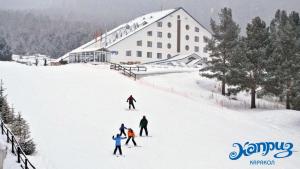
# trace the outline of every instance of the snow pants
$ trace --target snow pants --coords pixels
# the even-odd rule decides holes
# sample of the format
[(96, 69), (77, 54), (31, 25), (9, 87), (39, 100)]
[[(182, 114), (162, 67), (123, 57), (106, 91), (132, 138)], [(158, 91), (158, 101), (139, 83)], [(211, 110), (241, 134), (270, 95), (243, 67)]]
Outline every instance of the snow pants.
[(126, 134), (124, 128), (123, 130), (120, 130), (120, 135), (121, 137), (123, 133), (126, 137)]
[(118, 149), (121, 156), (122, 154), (121, 146), (116, 146), (114, 150), (114, 156), (116, 153)]
[(148, 132), (147, 127), (141, 127), (140, 131), (140, 135), (141, 137), (144, 129), (147, 137), (148, 136)]
[(133, 145), (136, 146), (136, 141), (135, 143), (134, 137), (128, 137), (128, 138), (125, 144), (127, 145), (131, 138), (133, 140), (131, 141), (135, 144)]
[(129, 105), (129, 109), (131, 109), (131, 105), (132, 106), (134, 110), (135, 108), (133, 101), (132, 104), (130, 101)]

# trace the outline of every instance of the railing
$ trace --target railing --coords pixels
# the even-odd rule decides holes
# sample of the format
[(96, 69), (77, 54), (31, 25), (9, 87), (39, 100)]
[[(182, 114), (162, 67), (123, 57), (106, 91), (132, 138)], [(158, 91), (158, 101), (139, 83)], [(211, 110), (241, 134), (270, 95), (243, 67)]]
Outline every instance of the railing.
[(31, 163), (27, 157), (19, 144), (16, 139), (16, 135), (15, 137), (14, 135), (4, 123), (2, 119), (0, 119), (1, 133), (3, 136), (5, 133), (6, 137), (7, 143), (11, 143), (11, 152), (15, 155), (17, 156), (17, 162), (20, 163), (21, 163), (21, 167), (24, 169), (36, 169), (34, 165)]
[(131, 70), (138, 71), (138, 72), (141, 71), (147, 71), (147, 68), (144, 66), (138, 66), (132, 67), (122, 66), (125, 67), (127, 70), (128, 68), (131, 72)]
[(111, 69), (117, 70), (118, 71), (122, 71), (123, 74), (128, 76), (131, 77), (132, 77), (136, 80), (137, 75), (131, 71), (134, 71), (132, 70), (141, 71), (147, 71), (147, 68), (143, 66), (129, 67), (123, 66), (119, 64), (111, 63), (110, 68)]

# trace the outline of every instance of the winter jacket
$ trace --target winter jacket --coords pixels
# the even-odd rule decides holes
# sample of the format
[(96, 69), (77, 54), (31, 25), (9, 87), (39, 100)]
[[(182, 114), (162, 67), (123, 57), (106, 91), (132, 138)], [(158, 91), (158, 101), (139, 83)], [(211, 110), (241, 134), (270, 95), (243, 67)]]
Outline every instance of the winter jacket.
[(148, 122), (146, 118), (143, 118), (140, 122), (140, 127), (147, 127)]
[(128, 130), (128, 137), (135, 137), (134, 131), (132, 130)]
[(121, 131), (125, 130), (123, 129), (127, 129), (124, 125), (120, 125), (122, 126), (118, 129)]
[(112, 139), (115, 140), (115, 145), (117, 146), (121, 146), (121, 141), (122, 139), (126, 139), (126, 137), (122, 137), (118, 136), (120, 137), (114, 137), (113, 135)]
[(134, 102), (132, 101), (136, 102), (136, 101), (131, 95), (127, 100), (127, 102), (132, 103)]

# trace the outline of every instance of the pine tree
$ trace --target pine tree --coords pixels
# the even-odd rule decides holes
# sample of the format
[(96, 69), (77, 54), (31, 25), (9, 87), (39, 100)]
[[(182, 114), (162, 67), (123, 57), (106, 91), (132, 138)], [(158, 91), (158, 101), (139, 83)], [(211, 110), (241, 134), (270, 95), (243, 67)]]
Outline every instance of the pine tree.
[(285, 10), (278, 10), (275, 15), (275, 17), (272, 21), (270, 26), (271, 36), (271, 48), (272, 52), (269, 58), (267, 69), (268, 73), (267, 82), (268, 80), (267, 86), (264, 87), (268, 92), (272, 93), (280, 97), (285, 97), (286, 103), (286, 108), (289, 109), (291, 108), (291, 101), (297, 79), (295, 79), (299, 77), (300, 67), (299, 43), (300, 39), (300, 35), (299, 31), (300, 23), (299, 15), (297, 12), (293, 12), (288, 16)]
[(212, 18), (211, 20), (212, 38), (204, 37), (204, 40), (207, 44), (205, 50), (209, 52), (210, 59), (206, 62), (208, 66), (199, 71), (202, 71), (201, 75), (205, 77), (211, 78), (215, 78), (222, 82), (222, 95), (225, 95), (225, 85), (227, 82), (227, 77), (229, 70), (229, 62), (228, 64), (229, 59), (233, 53), (234, 49), (238, 44), (238, 39), (240, 31), (239, 25), (234, 22), (232, 16), (232, 12), (230, 8), (223, 8), (219, 14), (220, 24), (217, 24)]
[(298, 80), (295, 82), (295, 86), (294, 91), (292, 95), (292, 99), (291, 103), (293, 107), (294, 110), (299, 110), (300, 112), (300, 79), (298, 76)]
[(23, 118), (19, 112), (18, 114), (14, 120), (14, 121), (11, 126), (11, 131), (12, 131), (14, 135), (19, 136), (21, 136), (23, 134), (23, 130), (28, 130), (28, 125), (27, 127), (26, 122)]
[(29, 125), (27, 123), (23, 118), (19, 112), (18, 114), (11, 126), (12, 131), (17, 137), (21, 147), (25, 154), (29, 155), (34, 153), (36, 149), (36, 146), (32, 139), (30, 137)]
[(230, 72), (228, 76), (228, 83), (237, 87), (234, 88), (234, 92), (238, 92), (244, 90), (251, 90), (251, 108), (256, 108), (255, 102), (257, 90), (264, 82), (266, 74), (265, 67), (267, 63), (267, 50), (269, 43), (269, 30), (265, 22), (258, 17), (255, 17), (252, 22), (247, 25), (246, 30), (246, 37), (242, 37), (239, 42), (239, 45), (234, 55), (230, 59)]
[(4, 38), (0, 37), (0, 61), (10, 61), (12, 60), (12, 56), (11, 49), (6, 42)]
[(0, 100), (1, 105), (0, 109), (1, 113), (1, 118), (5, 124), (10, 124), (12, 123), (14, 119), (14, 115), (12, 111), (10, 110), (9, 106), (5, 97), (1, 97), (3, 98), (0, 98), (1, 102)]

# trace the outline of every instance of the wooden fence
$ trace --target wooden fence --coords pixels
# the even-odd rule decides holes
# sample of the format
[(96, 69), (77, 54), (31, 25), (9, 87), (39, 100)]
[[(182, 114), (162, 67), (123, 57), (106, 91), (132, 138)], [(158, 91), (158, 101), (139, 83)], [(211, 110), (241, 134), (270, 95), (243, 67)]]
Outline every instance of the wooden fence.
[(120, 64), (111, 63), (110, 68), (110, 69), (114, 69), (115, 70), (120, 71), (125, 75), (131, 77), (133, 77), (136, 81), (137, 74), (132, 72), (133, 71), (147, 71), (147, 68), (143, 66), (128, 67), (120, 65)]
[(15, 155), (17, 156), (17, 162), (20, 163), (21, 163), (21, 167), (24, 169), (36, 169), (34, 165), (30, 162), (23, 150), (21, 148), (20, 144), (17, 142), (16, 137), (9, 129), (4, 123), (2, 119), (0, 119), (1, 133), (2, 135), (6, 135), (6, 139), (7, 143), (11, 143), (11, 152)]

